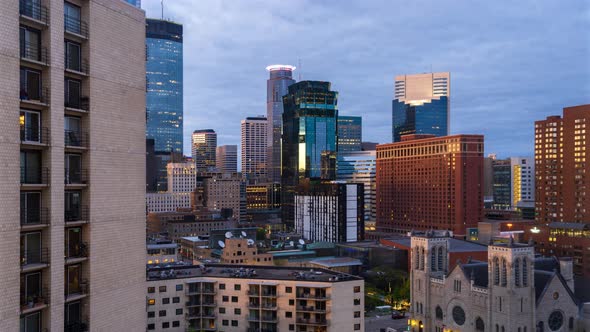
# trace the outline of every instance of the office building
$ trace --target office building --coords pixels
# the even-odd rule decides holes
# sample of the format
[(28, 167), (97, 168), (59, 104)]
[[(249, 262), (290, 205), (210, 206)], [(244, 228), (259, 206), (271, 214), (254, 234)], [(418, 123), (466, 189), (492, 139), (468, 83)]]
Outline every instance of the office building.
[(146, 207), (147, 213), (158, 212), (171, 212), (176, 211), (179, 209), (191, 209), (191, 192), (159, 192), (157, 193), (146, 193)]
[(144, 236), (145, 150), (145, 13), (119, 0), (78, 1), (74, 2), (19, 0), (3, 0), (0, 12), (0, 87), (0, 163), (2, 167), (0, 178), (0, 255), (2, 263), (0, 270), (0, 331), (66, 331), (70, 330), (121, 331), (145, 324)]
[(237, 173), (237, 145), (224, 145), (217, 147), (216, 152), (216, 167), (218, 172), (225, 173)]
[(154, 235), (165, 234), (168, 239), (177, 242), (183, 237), (202, 236), (209, 236), (213, 230), (232, 228), (236, 226), (235, 222), (222, 217), (220, 213), (216, 211), (210, 211), (206, 209), (195, 211), (179, 211), (171, 212), (149, 213), (147, 217), (147, 235)]
[(195, 165), (193, 162), (187, 162), (177, 163), (171, 162), (167, 164), (168, 192), (177, 193), (181, 192), (185, 193), (194, 191), (196, 187), (197, 177), (197, 173)]
[(241, 173), (199, 173), (197, 180), (199, 189), (196, 190), (202, 190), (203, 196), (203, 205), (212, 210), (219, 211), (226, 210), (231, 211), (228, 216), (230, 219), (242, 222), (246, 217), (246, 185)]
[[(534, 180), (535, 170), (533, 158), (527, 157), (513, 157), (506, 159), (497, 159), (490, 157), (484, 158), (484, 190), (487, 194), (484, 197), (484, 201), (487, 208), (498, 209), (509, 209), (513, 210), (534, 209)], [(490, 179), (486, 182), (485, 179)]]
[(182, 25), (170, 21), (154, 19), (146, 19), (146, 43), (145, 50), (147, 59), (146, 66), (146, 121), (147, 127), (146, 138), (153, 138), (155, 142), (155, 151), (183, 153), (183, 29)]
[(362, 117), (358, 116), (338, 116), (337, 123), (338, 145), (338, 152), (358, 151), (362, 151)]
[(439, 137), (431, 135), (409, 135), (403, 137), (402, 142), (377, 145), (377, 188), (376, 192), (377, 202), (377, 229), (383, 232), (393, 232), (404, 233), (413, 229), (418, 230), (440, 229), (451, 230), (457, 238), (466, 235), (467, 228), (472, 227), (476, 228), (482, 217), (483, 200), (482, 193), (483, 169), (483, 135), (458, 135)]
[(246, 207), (248, 212), (258, 210), (272, 210), (280, 208), (280, 185), (275, 183), (268, 183), (264, 184), (260, 184), (246, 185)]
[(288, 87), (296, 81), (292, 78), (292, 74), (296, 67), (288, 65), (272, 65), (265, 68), (271, 74), (267, 82), (267, 171), (268, 181), (277, 183), (281, 181), (281, 141), (283, 106), (283, 98), (288, 92)]
[(348, 183), (361, 183), (364, 187), (364, 221), (376, 221), (376, 150), (371, 151), (360, 151), (338, 152), (337, 175), (336, 179)]
[(338, 111), (337, 106), (338, 92), (329, 90), (331, 86), (330, 82), (313, 81), (303, 81), (289, 86), (289, 93), (282, 98), (284, 104), (282, 142), (282, 169), (281, 180), (283, 220), (288, 226), (292, 226), (294, 214), (293, 205), (295, 187), (304, 179), (321, 178), (321, 167), (322, 153), (337, 152), (337, 143), (336, 138)]
[(450, 72), (441, 72), (437, 73), (431, 73), (395, 76), (394, 98), (392, 104), (392, 132), (393, 142), (400, 142), (403, 135), (414, 134), (431, 134), (437, 136), (445, 136), (449, 134), (450, 120)]
[(574, 257), (574, 273), (581, 275), (590, 276), (590, 201), (586, 198), (590, 196), (590, 184), (589, 169), (586, 157), (586, 150), (590, 145), (590, 137), (585, 130), (590, 127), (590, 104), (563, 108), (563, 116), (551, 116), (535, 122), (535, 199), (536, 225), (530, 234), (537, 244), (537, 251), (547, 255), (570, 256)]
[(314, 269), (314, 273), (308, 268), (226, 264), (209, 264), (202, 266), (189, 266), (176, 264), (170, 267), (149, 269), (147, 275), (147, 290), (144, 295), (147, 299), (147, 330), (166, 331), (197, 331), (220, 330), (231, 332), (258, 331), (317, 331), (325, 332), (348, 331), (364, 331), (364, 282), (362, 278), (324, 269)]
[(268, 125), (267, 118), (263, 117), (249, 117), (241, 121), (241, 169), (246, 179), (250, 182), (256, 182), (261, 179), (266, 181), (267, 171), (267, 141)]
[(206, 172), (213, 171), (216, 166), (217, 133), (211, 129), (205, 129), (203, 130), (195, 130), (191, 137), (191, 152), (192, 158), (199, 172)]
[(301, 184), (297, 189), (295, 195), (295, 232), (302, 235), (304, 239), (314, 241), (337, 242), (354, 242), (364, 240), (364, 209), (363, 184), (349, 183), (323, 183), (313, 184)]
[(429, 231), (421, 234), (413, 234), (411, 241), (411, 305), (408, 331), (531, 331), (580, 331), (585, 323), (574, 292), (574, 283), (571, 259), (536, 258), (533, 245), (516, 243), (511, 239), (506, 243), (495, 243), (488, 246), (486, 259), (479, 261), (470, 258), (464, 261), (458, 261), (456, 267), (450, 268), (451, 262), (448, 258), (450, 238), (442, 232)]

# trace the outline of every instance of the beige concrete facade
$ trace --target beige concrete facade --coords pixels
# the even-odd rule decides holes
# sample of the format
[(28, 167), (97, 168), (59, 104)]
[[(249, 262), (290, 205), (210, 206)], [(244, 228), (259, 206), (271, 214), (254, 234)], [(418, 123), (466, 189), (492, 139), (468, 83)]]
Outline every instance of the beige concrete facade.
[[(316, 331), (321, 332), (364, 331), (364, 281), (360, 278), (321, 269), (286, 268), (240, 265), (217, 265), (213, 264), (203, 268), (192, 266), (148, 271), (147, 293), (147, 331), (162, 331), (203, 331), (247, 332), (261, 331)], [(170, 270), (175, 270), (174, 275), (170, 277)]]
[[(97, 331), (142, 331), (145, 323), (143, 258), (145, 254), (144, 222), (145, 132), (145, 13), (119, 0), (73, 0), (66, 4), (58, 1), (20, 1), (8, 0), (0, 3), (0, 138), (0, 163), (3, 169), (0, 179), (0, 254), (3, 264), (0, 274), (0, 288), (3, 294), (0, 304), (0, 331), (17, 331), (26, 325), (27, 331), (60, 331), (67, 327)], [(19, 47), (19, 26), (23, 37), (24, 47)]]
[(254, 240), (235, 238), (230, 239), (224, 239), (225, 246), (222, 250), (221, 259), (220, 257), (221, 263), (228, 264), (264, 265), (273, 266), (273, 256), (270, 254), (259, 252)]

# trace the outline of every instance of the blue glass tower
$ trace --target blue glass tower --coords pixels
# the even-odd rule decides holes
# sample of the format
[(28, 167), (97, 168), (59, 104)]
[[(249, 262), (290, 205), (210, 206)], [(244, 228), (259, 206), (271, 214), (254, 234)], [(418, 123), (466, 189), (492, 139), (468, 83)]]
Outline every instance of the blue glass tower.
[(358, 116), (338, 116), (337, 125), (338, 123), (338, 152), (357, 151), (361, 151), (362, 135), (362, 117)]
[(155, 140), (155, 151), (183, 153), (183, 56), (182, 25), (168, 21), (153, 19), (146, 19), (146, 50), (147, 54), (146, 71), (146, 83), (147, 87), (146, 100), (146, 128), (146, 138)]

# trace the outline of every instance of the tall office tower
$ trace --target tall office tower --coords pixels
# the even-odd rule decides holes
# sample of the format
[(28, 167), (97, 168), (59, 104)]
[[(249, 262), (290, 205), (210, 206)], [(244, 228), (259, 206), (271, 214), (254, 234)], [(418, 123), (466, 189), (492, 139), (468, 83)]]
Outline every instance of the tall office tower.
[(402, 142), (386, 144), (377, 146), (377, 216), (376, 225), (379, 231), (404, 233), (413, 229), (426, 231), (431, 229), (450, 230), (457, 236), (464, 236), (468, 227), (476, 227), (482, 216), (483, 150), (483, 135), (458, 135), (439, 137), (431, 135), (409, 135), (402, 138)]
[(263, 117), (247, 117), (246, 119), (241, 121), (241, 170), (247, 180), (255, 182), (261, 179), (265, 179), (267, 174), (267, 124), (268, 126), (267, 118)]
[(339, 152), (337, 164), (337, 175), (336, 179), (339, 181), (345, 181), (348, 183), (360, 183), (364, 185), (364, 221), (376, 221), (376, 199), (375, 195), (376, 191), (376, 150), (372, 151), (361, 151)]
[(289, 93), (283, 97), (284, 109), (283, 118), (281, 190), (283, 221), (288, 227), (293, 227), (294, 218), (294, 211), (293, 207), (295, 187), (304, 179), (319, 179), (321, 175), (321, 167), (322, 153), (331, 152), (336, 152), (337, 146), (336, 138), (338, 113), (337, 108), (337, 102), (338, 92), (330, 90), (330, 83), (318, 81), (302, 81), (289, 86)]
[(195, 130), (191, 137), (191, 150), (193, 161), (196, 165), (197, 171), (202, 172), (209, 171), (213, 171), (216, 166), (217, 133), (211, 129), (205, 129), (203, 130)]
[(147, 126), (146, 137), (155, 139), (155, 151), (183, 153), (183, 25), (168, 21), (155, 19), (146, 19), (146, 53), (147, 58), (146, 67), (147, 92), (146, 96)]
[(392, 103), (392, 132), (393, 142), (401, 142), (401, 135), (416, 134), (431, 134), (437, 136), (445, 136), (449, 134), (450, 128), (450, 72), (442, 72), (440, 73), (433, 73), (395, 76), (394, 99)]
[(338, 116), (337, 122), (338, 146), (338, 152), (357, 151), (362, 151), (362, 117), (358, 116)]
[(218, 172), (227, 173), (233, 173), (237, 172), (237, 145), (224, 145), (216, 148), (216, 167)]
[(118, 0), (72, 1), (2, 0), (0, 7), (0, 87), (0, 165), (0, 254), (2, 265), (0, 269), (0, 331), (67, 331), (71, 330), (122, 331), (145, 325), (145, 236), (145, 127), (145, 13)]
[(532, 234), (537, 244), (537, 250), (543, 254), (563, 256), (574, 256), (574, 273), (590, 276), (590, 239), (588, 235), (590, 231), (590, 194), (590, 177), (586, 174), (590, 173), (586, 157), (587, 148), (590, 144), (590, 136), (585, 132), (590, 126), (590, 104), (563, 108), (563, 117), (557, 116), (551, 116), (535, 122), (535, 198), (536, 226)]
[(292, 77), (292, 73), (296, 67), (288, 65), (272, 65), (265, 68), (270, 72), (270, 77), (267, 81), (267, 118), (268, 124), (267, 131), (267, 175), (270, 182), (281, 182), (281, 137), (282, 125), (283, 103), (283, 96), (288, 93), (288, 87), (296, 82)]
[(141, 0), (124, 0), (128, 3), (138, 8), (141, 8)]

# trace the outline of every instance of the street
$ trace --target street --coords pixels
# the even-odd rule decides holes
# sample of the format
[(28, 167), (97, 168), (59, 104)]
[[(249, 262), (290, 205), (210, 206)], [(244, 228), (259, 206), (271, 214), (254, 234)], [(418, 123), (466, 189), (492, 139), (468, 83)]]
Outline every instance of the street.
[(389, 327), (396, 329), (398, 332), (406, 330), (407, 324), (407, 319), (392, 319), (390, 315), (383, 315), (381, 316), (365, 317), (365, 332), (379, 332), (383, 329), (387, 329)]

